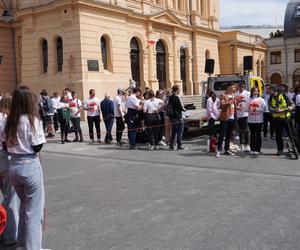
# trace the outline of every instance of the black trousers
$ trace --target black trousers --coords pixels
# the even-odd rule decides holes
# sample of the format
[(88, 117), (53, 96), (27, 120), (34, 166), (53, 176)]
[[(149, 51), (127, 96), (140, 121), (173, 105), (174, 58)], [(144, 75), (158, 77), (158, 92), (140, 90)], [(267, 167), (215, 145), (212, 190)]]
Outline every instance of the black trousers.
[(121, 142), (124, 129), (125, 129), (125, 124), (122, 118), (123, 117), (116, 117), (116, 138), (117, 142)]
[(91, 140), (94, 140), (94, 129), (93, 131), (94, 124), (96, 129), (97, 134), (97, 138), (99, 141), (101, 137), (100, 124), (100, 115), (96, 116), (88, 116), (87, 118), (88, 120), (89, 134)]
[(153, 146), (153, 145), (157, 146), (159, 141), (159, 133), (160, 127), (159, 129), (160, 121), (159, 114), (146, 114), (145, 116), (145, 120), (146, 132), (150, 145)]
[(59, 126), (58, 121), (58, 113), (54, 113), (54, 118), (53, 116), (54, 120), (54, 127), (55, 131), (58, 131)]
[(270, 124), (270, 134), (273, 138), (274, 135), (274, 132), (275, 128), (274, 130), (273, 118), (271, 113), (264, 113), (264, 122), (263, 127), (264, 137), (266, 137), (268, 133), (268, 124)]
[(243, 118), (238, 118), (237, 121), (239, 136), (241, 146), (242, 144), (247, 145), (249, 144), (249, 133), (247, 117), (241, 117)]
[(283, 136), (283, 132), (287, 125), (286, 126), (287, 122), (285, 119), (274, 119), (274, 125), (276, 137), (277, 150), (279, 151), (283, 151), (284, 147)]
[(63, 138), (67, 138), (70, 128), (70, 123), (68, 122), (64, 119), (60, 120), (60, 122), (61, 136), (62, 140)]
[(208, 122), (209, 134), (210, 137), (213, 137), (211, 136), (217, 137), (217, 133), (215, 125), (215, 120), (212, 118), (210, 118)]
[(248, 124), (250, 131), (250, 145), (251, 151), (257, 152), (261, 152), (262, 140), (261, 136), (261, 132), (263, 124), (264, 123), (250, 123)]
[(82, 130), (80, 124), (80, 118), (78, 117), (74, 118), (72, 118), (71, 121), (73, 125), (75, 134), (75, 137), (78, 138), (78, 133), (81, 138), (82, 136)]
[(231, 119), (227, 121), (220, 121), (220, 133), (218, 139), (218, 151), (222, 151), (222, 147), (224, 138), (225, 138), (225, 151), (228, 151), (230, 147), (230, 141), (235, 124), (235, 120)]

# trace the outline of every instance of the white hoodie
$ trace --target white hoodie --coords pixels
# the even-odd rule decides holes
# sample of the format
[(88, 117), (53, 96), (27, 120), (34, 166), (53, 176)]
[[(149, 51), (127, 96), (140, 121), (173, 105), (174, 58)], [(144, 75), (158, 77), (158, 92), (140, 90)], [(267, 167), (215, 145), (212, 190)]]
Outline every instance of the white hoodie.
[(266, 104), (264, 99), (260, 97), (253, 97), (252, 99), (251, 97), (247, 105), (247, 108), (249, 112), (248, 121), (248, 123), (263, 123), (264, 121), (263, 115), (266, 109)]

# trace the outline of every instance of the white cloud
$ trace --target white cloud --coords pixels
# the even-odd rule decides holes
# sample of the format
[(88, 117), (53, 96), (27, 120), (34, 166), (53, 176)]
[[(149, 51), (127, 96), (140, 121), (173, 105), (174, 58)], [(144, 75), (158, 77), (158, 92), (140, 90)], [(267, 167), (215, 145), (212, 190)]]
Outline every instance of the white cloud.
[(252, 0), (248, 1), (244, 0), (221, 0), (221, 26), (240, 25), (246, 25), (250, 24), (254, 25), (271, 24), (283, 24), (285, 11), (288, 1), (289, 0)]

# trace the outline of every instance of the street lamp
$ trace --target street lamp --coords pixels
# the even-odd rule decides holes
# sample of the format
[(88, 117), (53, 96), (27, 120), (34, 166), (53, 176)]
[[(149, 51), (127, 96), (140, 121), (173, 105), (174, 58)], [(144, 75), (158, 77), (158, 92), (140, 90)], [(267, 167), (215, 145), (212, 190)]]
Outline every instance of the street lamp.
[(5, 4), (4, 0), (1, 0), (4, 6), (4, 10), (2, 14), (2, 19), (3, 21), (8, 23), (12, 20), (12, 16), (10, 12), (7, 8), (6, 4)]

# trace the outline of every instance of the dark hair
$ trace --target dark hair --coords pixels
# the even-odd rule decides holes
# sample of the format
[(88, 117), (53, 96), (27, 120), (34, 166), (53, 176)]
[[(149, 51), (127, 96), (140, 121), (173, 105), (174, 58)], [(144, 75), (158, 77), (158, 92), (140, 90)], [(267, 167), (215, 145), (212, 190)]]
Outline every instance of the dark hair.
[(214, 102), (215, 102), (217, 97), (215, 93), (216, 92), (214, 92), (210, 89), (208, 89), (207, 92), (207, 96), (211, 97), (213, 101)]
[[(251, 99), (253, 97), (253, 93), (256, 88), (258, 91), (258, 88), (256, 87), (252, 87), (251, 90), (250, 95)], [(258, 92), (258, 97), (260, 97), (259, 91)]]
[(69, 91), (70, 93), (70, 89), (69, 88), (65, 88), (64, 91)]
[(179, 91), (180, 87), (179, 85), (174, 85), (172, 88), (172, 93), (176, 93), (175, 92)]
[(228, 82), (226, 85), (226, 89), (227, 89), (232, 86), (236, 84), (233, 82)]
[(133, 88), (133, 93), (136, 94), (137, 92), (141, 92), (141, 91), (140, 87), (137, 87)]
[(152, 90), (151, 89), (148, 93), (148, 98), (150, 99), (154, 97), (155, 97), (154, 91)]
[(10, 94), (6, 94), (1, 98), (0, 103), (0, 113), (9, 114), (11, 109), (12, 97)]
[(71, 94), (72, 96), (76, 94), (76, 91), (72, 91)]
[(48, 96), (48, 95), (47, 91), (43, 91), (39, 94), (42, 96)]
[(9, 115), (8, 115), (6, 127), (5, 126), (6, 143), (9, 147), (17, 144), (17, 138), (19, 122), (22, 115), (28, 115), (30, 126), (34, 131), (35, 129), (34, 122), (36, 118), (39, 118), (39, 112), (38, 99), (36, 95), (26, 86), (19, 86), (13, 91), (12, 96), (12, 104), (13, 110), (12, 108)]
[(95, 92), (95, 89), (90, 89), (89, 92), (90, 95), (92, 92)]

